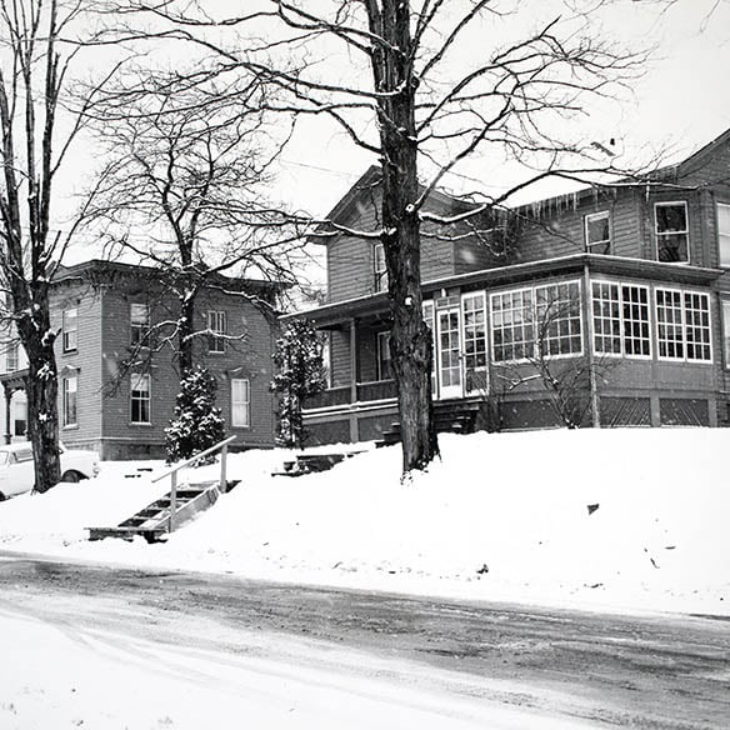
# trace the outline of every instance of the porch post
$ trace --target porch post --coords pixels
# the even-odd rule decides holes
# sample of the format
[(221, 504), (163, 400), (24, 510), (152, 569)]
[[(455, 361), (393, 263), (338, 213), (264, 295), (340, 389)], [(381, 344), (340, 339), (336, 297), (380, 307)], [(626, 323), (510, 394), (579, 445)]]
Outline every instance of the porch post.
[(11, 444), (11, 405), (13, 390), (4, 385), (3, 387), (5, 396), (5, 444)]
[[(350, 370), (351, 374), (350, 395), (350, 405), (355, 404), (358, 398), (357, 387), (358, 374), (357, 339), (357, 322), (355, 318), (350, 318)], [(359, 440), (359, 432), (357, 416), (353, 411), (349, 418), (349, 431), (350, 441), (354, 443)]]
[(593, 428), (600, 428), (600, 420), (599, 401), (597, 389), (597, 381), (595, 369), (595, 359), (593, 351), (593, 323), (591, 303), (592, 298), (589, 266), (586, 262), (584, 266), (582, 305), (583, 315), (585, 322), (585, 331), (584, 344), (586, 348), (586, 355), (589, 371), (589, 378), (592, 424)]

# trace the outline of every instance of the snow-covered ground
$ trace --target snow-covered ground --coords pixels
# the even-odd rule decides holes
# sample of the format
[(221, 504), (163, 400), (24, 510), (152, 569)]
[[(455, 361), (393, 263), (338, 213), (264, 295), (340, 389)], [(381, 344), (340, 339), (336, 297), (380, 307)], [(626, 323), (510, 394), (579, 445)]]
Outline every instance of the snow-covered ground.
[[(135, 464), (104, 462), (100, 478), (76, 485), (60, 485), (44, 495), (23, 495), (0, 505), (0, 548), (109, 562), (234, 573), (243, 576), (485, 600), (515, 600), (555, 605), (593, 606), (600, 609), (730, 613), (730, 492), (725, 479), (728, 431), (698, 428), (561, 431), (441, 437), (442, 459), (404, 485), (399, 481), (400, 447), (369, 450), (324, 473), (294, 479), (270, 476), (291, 454), (283, 451), (252, 451), (230, 457), (229, 477), (242, 480), (238, 487), (163, 544), (148, 545), (143, 540), (88, 542), (85, 527), (114, 525), (168, 489), (166, 481), (151, 485), (149, 472), (131, 479)], [(195, 479), (217, 471), (212, 465), (195, 471)], [(150, 462), (158, 475), (165, 466)]]

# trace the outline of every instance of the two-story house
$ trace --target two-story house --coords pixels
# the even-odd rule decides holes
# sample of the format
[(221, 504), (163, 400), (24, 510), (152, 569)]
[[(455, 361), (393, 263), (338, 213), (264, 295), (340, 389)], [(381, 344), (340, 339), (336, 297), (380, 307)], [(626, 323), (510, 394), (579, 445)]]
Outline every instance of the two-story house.
[[(423, 316), (432, 330), (434, 346), (433, 392), (437, 403), (476, 409), (487, 400), (499, 402), (498, 428), (517, 429), (559, 425), (542, 379), (530, 376), (539, 360), (588, 361), (591, 371), (585, 425), (726, 425), (730, 398), (730, 130), (685, 160), (640, 180), (607, 187), (595, 187), (510, 210), (499, 219), (477, 221), (456, 234), (442, 235), (427, 226), (422, 241)], [(331, 387), (307, 403), (304, 422), (315, 439), (322, 442), (377, 439), (397, 419), (396, 394), (389, 363), (387, 281), (382, 247), (375, 239), (343, 234), (324, 240), (327, 248), (328, 300), (324, 306), (292, 316), (308, 316), (328, 338)], [(335, 207), (330, 218), (352, 229), (377, 231), (380, 169), (371, 167)], [(444, 216), (464, 211), (464, 204), (435, 192), (426, 208)]]
[[(180, 383), (173, 356), (173, 323), (177, 316), (175, 299), (162, 289), (155, 269), (94, 260), (76, 266), (61, 268), (54, 279), (51, 304), (53, 328), (57, 331), (56, 354), (59, 376), (60, 439), (69, 447), (96, 449), (103, 459), (158, 457), (164, 454), (164, 430), (172, 416)], [(274, 439), (274, 402), (269, 386), (272, 375), (272, 355), (276, 333), (276, 318), (270, 313), (278, 287), (266, 282), (219, 277), (201, 290), (196, 300), (197, 317), (196, 356), (215, 375), (218, 383), (217, 404), (222, 410), (228, 433), (239, 436), (233, 447), (272, 446)], [(1, 379), (5, 396), (5, 440), (23, 438), (27, 428), (27, 409), (24, 388), (27, 360), (17, 340), (7, 336), (2, 344)]]

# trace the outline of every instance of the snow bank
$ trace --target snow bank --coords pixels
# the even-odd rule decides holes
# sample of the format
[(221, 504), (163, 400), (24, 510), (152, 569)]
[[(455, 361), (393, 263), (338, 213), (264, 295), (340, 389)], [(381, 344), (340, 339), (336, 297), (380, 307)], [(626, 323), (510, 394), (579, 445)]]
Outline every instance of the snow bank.
[[(0, 547), (127, 563), (229, 572), (246, 576), (493, 600), (499, 599), (612, 608), (730, 613), (730, 493), (722, 478), (727, 431), (721, 429), (623, 430), (441, 436), (443, 459), (405, 485), (399, 482), (400, 447), (371, 450), (352, 458), (325, 473), (292, 479), (270, 476), (290, 455), (282, 451), (254, 451), (232, 456), (228, 474), (242, 484), (162, 546), (112, 541), (86, 543), (83, 526), (114, 524), (164, 490), (164, 483), (154, 492), (147, 480), (124, 480), (128, 464), (104, 464), (99, 480), (59, 487), (45, 495), (20, 497), (0, 506)], [(197, 474), (213, 473), (217, 467), (204, 467)]]

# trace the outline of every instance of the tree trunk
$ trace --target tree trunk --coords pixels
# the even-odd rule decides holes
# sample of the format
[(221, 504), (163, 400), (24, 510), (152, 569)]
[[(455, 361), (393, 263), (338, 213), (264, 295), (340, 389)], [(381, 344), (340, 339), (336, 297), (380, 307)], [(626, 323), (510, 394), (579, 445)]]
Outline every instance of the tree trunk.
[(50, 332), (50, 320), (48, 312), (48, 302), (44, 299), (45, 307), (36, 303), (35, 315), (31, 321), (21, 320), (18, 330), (29, 360), (26, 389), (29, 419), (28, 424), (29, 437), (32, 444), (35, 469), (35, 480), (34, 489), (39, 492), (45, 492), (59, 482), (61, 477), (60, 468), (58, 402), (58, 375), (53, 344), (56, 337), (44, 337), (44, 333)]
[(413, 75), (409, 3), (402, 0), (383, 0), (382, 5), (371, 1), (367, 4), (371, 30), (388, 42), (389, 48), (379, 45), (372, 50), (372, 66), (376, 90), (384, 94), (378, 102), (378, 114), (383, 170), (382, 235), (389, 281), (389, 295), (393, 324), (390, 339), (392, 363), (397, 386), (403, 453), (403, 473), (424, 468), (439, 452), (433, 417), (431, 383), (432, 341), (428, 328), (423, 321), (420, 266), (420, 220), (415, 206), (419, 193), (417, 177), (417, 139), (415, 119), (415, 97), (417, 82)]
[(195, 300), (197, 292), (185, 286), (183, 294), (180, 298), (180, 308), (178, 322), (178, 358), (179, 376), (181, 380), (191, 371), (194, 365), (194, 348), (193, 337), (195, 330)]

